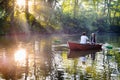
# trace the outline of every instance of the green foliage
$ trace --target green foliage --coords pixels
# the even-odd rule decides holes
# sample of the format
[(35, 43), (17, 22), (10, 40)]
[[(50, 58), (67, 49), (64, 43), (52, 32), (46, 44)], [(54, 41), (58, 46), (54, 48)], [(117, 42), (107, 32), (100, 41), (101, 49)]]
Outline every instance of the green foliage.
[[(104, 0), (96, 0), (92, 1), (87, 0), (79, 2), (79, 9), (77, 10), (79, 14), (79, 17), (76, 18), (80, 20), (80, 23), (84, 24), (82, 25), (77, 25), (76, 23), (76, 25), (81, 27), (82, 29), (83, 25), (85, 30), (86, 28), (90, 31), (94, 31), (99, 30), (103, 32), (103, 31), (107, 31), (110, 30), (110, 26), (109, 25), (117, 23), (115, 24), (119, 24), (120, 23), (118, 19), (114, 17), (119, 16), (119, 11), (120, 9), (118, 5), (119, 5), (119, 1), (118, 0), (116, 1), (112, 1), (109, 3), (105, 2), (105, 4), (103, 4)], [(62, 5), (63, 13), (64, 14), (69, 15), (72, 19), (73, 15), (73, 11), (71, 11), (75, 8), (70, 8), (71, 6), (74, 7), (74, 1), (76, 0), (69, 1), (71, 0), (68, 0), (64, 1)], [(105, 6), (105, 5), (110, 5), (106, 7)], [(107, 10), (109, 9), (110, 11)], [(111, 24), (108, 23), (110, 22)]]
[(10, 28), (10, 24), (8, 20), (7, 22), (6, 18), (8, 17), (4, 16), (0, 18), (0, 34), (3, 35), (9, 32)]
[[(38, 0), (34, 3), (41, 4), (39, 5), (34, 5), (29, 9), (29, 14), (28, 12), (29, 20), (30, 30), (32, 31), (36, 31), (36, 30), (40, 31), (44, 31), (50, 33), (54, 32), (58, 32), (73, 33), (79, 33), (82, 31), (99, 31), (103, 32), (104, 31), (108, 31), (114, 29), (109, 25), (116, 25), (116, 26), (120, 25), (120, 19), (119, 21), (120, 14), (119, 16), (120, 10), (120, 4), (119, 0), (114, 1), (102, 0), (92, 0), (94, 1), (86, 0), (57, 0), (59, 1), (53, 0), (48, 0), (46, 1)], [(14, 24), (18, 25), (17, 28), (19, 25), (19, 21), (21, 20), (20, 15), (23, 13), (25, 13), (25, 9), (24, 8), (20, 8), (16, 5), (14, 5), (13, 0), (1, 0), (0, 3), (0, 19), (3, 20), (4, 18), (4, 26), (5, 26), (7, 20), (8, 24), (9, 24), (9, 30), (8, 29), (3, 30), (7, 27), (3, 27), (1, 23), (0, 26), (4, 29), (0, 31), (0, 33), (6, 33), (4, 32), (10, 31), (10, 25), (9, 23), (12, 22), (13, 18), (19, 17), (20, 18), (15, 19)], [(118, 27), (116, 28), (115, 26), (115, 29), (118, 29)], [(33, 9), (33, 13), (31, 9)], [(14, 16), (11, 15), (14, 14)], [(25, 16), (24, 18), (26, 18)]]
[(115, 55), (116, 61), (118, 65), (119, 70), (120, 68), (120, 52), (119, 51), (115, 51)]
[(65, 0), (62, 5), (63, 13), (68, 14), (73, 16), (72, 13), (73, 15), (72, 11), (73, 13), (73, 2), (72, 4), (73, 0), (72, 1), (70, 0)]

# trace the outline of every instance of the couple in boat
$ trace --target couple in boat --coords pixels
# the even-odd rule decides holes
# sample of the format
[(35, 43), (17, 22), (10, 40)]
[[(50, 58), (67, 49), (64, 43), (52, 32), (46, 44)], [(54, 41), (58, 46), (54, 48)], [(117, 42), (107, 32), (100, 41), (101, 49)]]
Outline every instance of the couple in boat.
[[(89, 40), (89, 38), (87, 37), (85, 32), (83, 32), (81, 37), (80, 40), (80, 44), (87, 44)], [(96, 42), (96, 38), (95, 33), (92, 33), (90, 37), (90, 42), (91, 44), (95, 44)], [(86, 60), (86, 58), (87, 57), (84, 56), (80, 57), (80, 58), (82, 62), (82, 64), (85, 64)], [(92, 53), (91, 56), (92, 60), (96, 59), (95, 58), (95, 53)]]
[[(80, 40), (80, 44), (87, 44), (89, 40), (89, 39), (86, 35), (86, 32), (83, 32), (81, 37)], [(95, 44), (96, 42), (96, 38), (95, 33), (92, 33), (90, 37), (90, 39), (91, 44)]]

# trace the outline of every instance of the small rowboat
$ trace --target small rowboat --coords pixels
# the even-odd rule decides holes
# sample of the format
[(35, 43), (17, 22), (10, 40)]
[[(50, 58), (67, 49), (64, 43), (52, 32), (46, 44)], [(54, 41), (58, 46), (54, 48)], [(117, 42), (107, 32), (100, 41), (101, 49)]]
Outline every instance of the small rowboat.
[(102, 48), (101, 49), (102, 45), (103, 44), (97, 44), (99, 43), (93, 44), (82, 44), (75, 42), (68, 42), (68, 46), (70, 50), (101, 50)]

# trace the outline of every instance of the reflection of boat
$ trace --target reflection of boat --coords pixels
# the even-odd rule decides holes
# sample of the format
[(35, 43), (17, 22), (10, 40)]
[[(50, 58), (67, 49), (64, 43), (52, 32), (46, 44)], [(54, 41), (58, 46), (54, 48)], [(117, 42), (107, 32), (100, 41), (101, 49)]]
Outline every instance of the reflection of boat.
[(101, 51), (99, 50), (92, 50), (80, 51), (70, 50), (68, 54), (68, 58), (78, 58), (82, 56), (85, 56), (89, 54), (97, 54), (95, 53)]
[(68, 42), (69, 49), (72, 50), (97, 50), (101, 49), (102, 45), (103, 44), (82, 44), (75, 42)]

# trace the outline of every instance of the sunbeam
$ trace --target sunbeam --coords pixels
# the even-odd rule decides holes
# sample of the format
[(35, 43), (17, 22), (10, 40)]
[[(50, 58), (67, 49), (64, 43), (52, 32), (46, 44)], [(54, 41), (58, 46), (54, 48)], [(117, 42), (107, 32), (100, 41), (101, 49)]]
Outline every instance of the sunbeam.
[(25, 0), (17, 0), (16, 2), (19, 7), (26, 5), (25, 4)]

